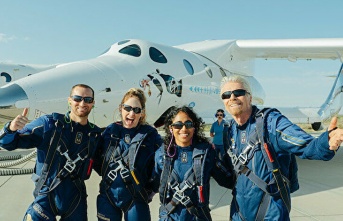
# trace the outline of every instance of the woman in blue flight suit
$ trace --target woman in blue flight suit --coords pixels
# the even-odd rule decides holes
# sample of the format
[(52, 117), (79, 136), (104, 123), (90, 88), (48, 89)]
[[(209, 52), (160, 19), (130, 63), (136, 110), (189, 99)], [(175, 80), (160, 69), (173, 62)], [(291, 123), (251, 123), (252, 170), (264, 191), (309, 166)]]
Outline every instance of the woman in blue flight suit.
[(122, 121), (110, 124), (105, 130), (102, 135), (102, 141), (98, 149), (95, 164), (95, 169), (102, 177), (100, 185), (100, 193), (97, 198), (97, 216), (99, 221), (106, 220), (121, 221), (123, 214), (126, 221), (146, 221), (151, 220), (150, 210), (148, 204), (151, 200), (154, 193), (158, 191), (158, 181), (152, 182), (151, 176), (153, 171), (155, 151), (162, 145), (162, 140), (156, 129), (146, 124), (145, 120), (146, 118), (145, 108), (146, 98), (143, 91), (139, 89), (131, 88), (124, 96), (119, 107)]
[(211, 220), (209, 205), (210, 178), (211, 176), (217, 181), (219, 185), (229, 188), (233, 188), (234, 180), (230, 158), (225, 154), (222, 161), (217, 158), (215, 150), (206, 138), (204, 137), (202, 120), (189, 107), (183, 106), (181, 107), (172, 109), (168, 115), (165, 122), (165, 128), (166, 136), (164, 140), (165, 147), (162, 146), (156, 153), (155, 158), (155, 179), (160, 179), (160, 186), (159, 190), (161, 206), (159, 216), (160, 220), (185, 220), (189, 221), (194, 220)]

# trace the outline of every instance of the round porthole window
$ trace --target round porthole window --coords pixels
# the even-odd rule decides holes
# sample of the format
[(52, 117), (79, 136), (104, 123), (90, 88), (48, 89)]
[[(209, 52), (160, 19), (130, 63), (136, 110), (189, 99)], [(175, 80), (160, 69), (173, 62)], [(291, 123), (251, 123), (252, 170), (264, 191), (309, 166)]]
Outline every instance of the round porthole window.
[(193, 75), (194, 74), (194, 70), (192, 66), (189, 61), (188, 61), (185, 59), (183, 59), (183, 63), (187, 71), (190, 75)]

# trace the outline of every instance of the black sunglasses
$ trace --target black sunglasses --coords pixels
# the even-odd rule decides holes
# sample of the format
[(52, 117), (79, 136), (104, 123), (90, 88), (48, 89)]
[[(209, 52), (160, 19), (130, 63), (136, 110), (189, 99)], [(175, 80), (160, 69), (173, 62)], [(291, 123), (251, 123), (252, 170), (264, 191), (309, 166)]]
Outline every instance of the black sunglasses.
[(170, 125), (176, 129), (182, 129), (184, 125), (185, 126), (187, 130), (188, 129), (195, 127), (193, 126), (193, 122), (188, 120), (189, 121), (187, 121), (183, 123), (180, 121), (176, 122)]
[(218, 117), (219, 116), (223, 116), (223, 114), (217, 114), (216, 116)]
[(122, 105), (124, 110), (128, 112), (130, 112), (132, 109), (134, 113), (137, 114), (141, 113), (142, 112), (142, 108), (138, 107), (134, 107), (124, 104)]
[(243, 89), (236, 89), (238, 90), (229, 91), (225, 91), (227, 92), (222, 93), (221, 97), (223, 100), (226, 99), (230, 99), (232, 93), (233, 95), (234, 93), (235, 97), (238, 97), (246, 95), (246, 93), (250, 94), (249, 92)]
[(91, 104), (89, 103), (93, 103), (94, 99), (93, 97), (83, 97), (78, 95), (74, 95), (69, 97), (73, 98), (71, 99), (74, 100), (76, 102), (81, 102), (82, 100), (86, 103)]

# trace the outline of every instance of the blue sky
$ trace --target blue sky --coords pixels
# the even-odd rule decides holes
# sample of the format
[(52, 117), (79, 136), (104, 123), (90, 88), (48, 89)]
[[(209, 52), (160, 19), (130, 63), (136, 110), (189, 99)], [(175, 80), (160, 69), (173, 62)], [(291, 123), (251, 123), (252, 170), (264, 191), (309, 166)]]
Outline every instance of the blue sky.
[[(184, 1), (178, 0), (170, 1), (154, 0), (150, 1), (130, 0), (121, 1), (113, 0), (100, 1), (74, 0), (45, 1), (47, 0), (25, 1), (1, 0), (0, 5), (0, 61), (28, 64), (48, 64), (68, 62), (96, 57), (106, 50), (110, 45), (118, 41), (130, 38), (138, 38), (169, 45), (176, 45), (210, 39), (263, 39), (304, 38), (342, 38), (341, 17), (342, 2), (338, 0), (324, 1), (299, 1), (294, 0), (282, 1), (239, 1), (235, 0), (207, 1)], [(326, 76), (336, 75), (340, 66), (340, 61), (321, 61), (300, 61), (293, 63), (286, 61), (256, 61), (256, 77), (264, 87), (267, 95), (265, 105), (274, 106), (320, 106), (325, 99), (330, 89), (334, 79)]]

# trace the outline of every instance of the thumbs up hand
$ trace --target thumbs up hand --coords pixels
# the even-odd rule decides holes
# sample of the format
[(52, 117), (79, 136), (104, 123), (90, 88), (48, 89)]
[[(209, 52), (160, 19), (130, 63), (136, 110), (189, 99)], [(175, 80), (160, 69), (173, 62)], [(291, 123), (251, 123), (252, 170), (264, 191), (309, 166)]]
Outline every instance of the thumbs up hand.
[(343, 129), (337, 128), (337, 117), (333, 117), (328, 128), (329, 134), (329, 142), (330, 150), (337, 150), (342, 142), (343, 142)]
[(19, 114), (13, 121), (12, 120), (9, 126), (9, 128), (11, 131), (15, 131), (23, 129), (23, 128), (28, 122), (28, 118), (26, 117), (28, 113), (28, 108), (24, 108), (23, 112), (20, 116)]

